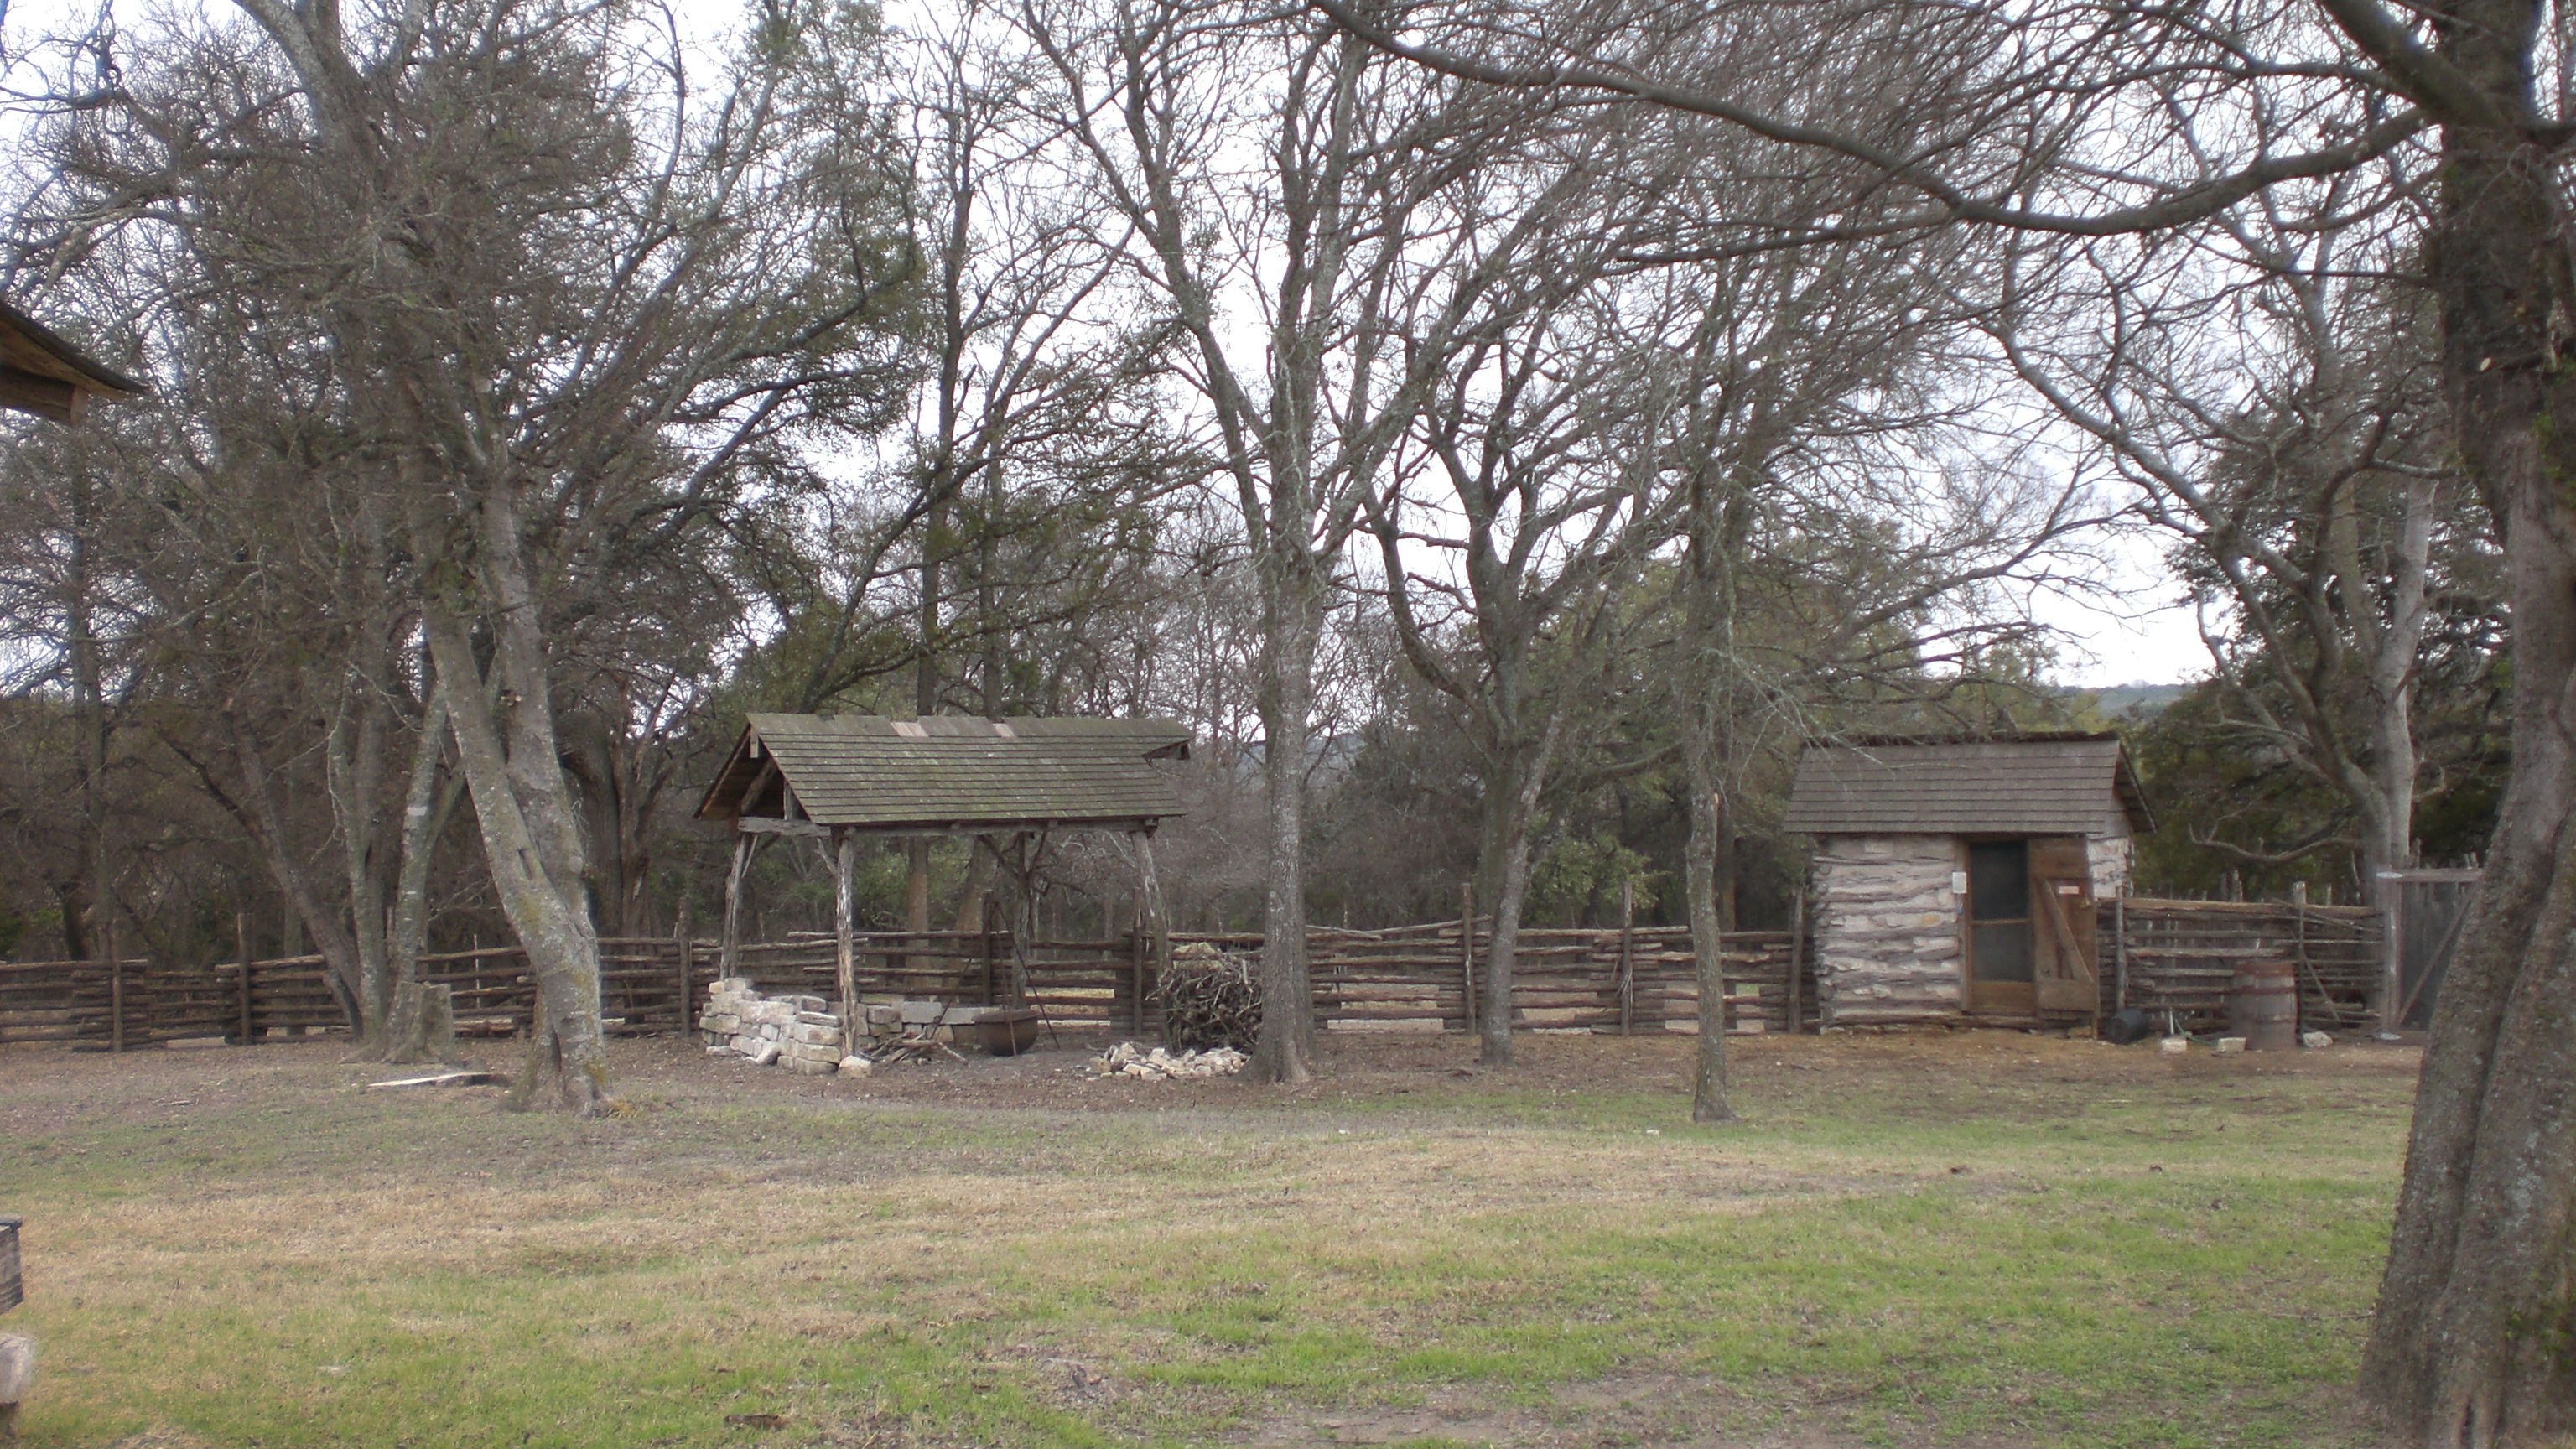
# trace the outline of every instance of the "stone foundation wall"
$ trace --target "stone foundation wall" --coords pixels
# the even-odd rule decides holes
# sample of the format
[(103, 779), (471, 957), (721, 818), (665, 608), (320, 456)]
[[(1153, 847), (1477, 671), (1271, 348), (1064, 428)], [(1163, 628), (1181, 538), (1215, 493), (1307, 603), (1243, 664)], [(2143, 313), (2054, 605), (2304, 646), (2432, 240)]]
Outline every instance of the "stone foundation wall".
[(1821, 910), (1817, 926), (1816, 975), (1820, 1022), (1827, 1026), (1932, 1021), (1957, 1017), (1963, 1012), (1961, 903), (1950, 887), (1962, 860), (1952, 836), (1831, 836), (1820, 842), (1816, 863)]

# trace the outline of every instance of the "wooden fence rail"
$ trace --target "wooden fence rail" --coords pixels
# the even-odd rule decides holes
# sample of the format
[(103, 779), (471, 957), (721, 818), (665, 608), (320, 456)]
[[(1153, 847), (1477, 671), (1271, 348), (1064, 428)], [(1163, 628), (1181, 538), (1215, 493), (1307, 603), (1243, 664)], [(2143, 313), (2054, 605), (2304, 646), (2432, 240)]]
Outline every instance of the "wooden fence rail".
[[(2380, 918), (2369, 909), (2126, 898), (2099, 910), (2104, 1010), (2133, 1005), (2202, 1030), (2222, 1021), (2227, 983), (2238, 961), (2270, 955), (2297, 964), (2304, 1020), (2350, 1027), (2366, 1020), (2381, 973)], [(217, 1035), (233, 1041), (346, 1030), (346, 1013), (318, 955), (180, 969), (145, 960), (0, 963), (0, 1043), (60, 1041), (97, 1049)], [(1133, 933), (1106, 940), (1031, 942), (1023, 952), (1008, 932), (863, 933), (855, 984), (863, 999), (926, 998), (986, 1005), (1025, 999), (1060, 1029), (1160, 1033), (1152, 955)], [(1697, 978), (1685, 927), (1524, 928), (1519, 937), (1513, 995), (1514, 1029), (1536, 1032), (1694, 1033), (1698, 1028)], [(1371, 930), (1311, 929), (1308, 950), (1317, 1025), (1331, 1034), (1465, 1032), (1477, 1018), (1491, 928), (1483, 918)], [(717, 943), (676, 938), (620, 938), (601, 941), (603, 1012), (609, 1031), (627, 1034), (684, 1030), (716, 969)], [(1792, 932), (1741, 932), (1726, 937), (1727, 1019), (1731, 1031), (1800, 1031), (1816, 1026), (1813, 945)], [(510, 1036), (531, 1020), (535, 987), (519, 947), (499, 946), (423, 957), (421, 978), (450, 987), (460, 1034)], [(835, 995), (835, 944), (827, 933), (738, 946), (738, 971), (769, 992)], [(1205, 942), (1223, 951), (1258, 951), (1259, 935), (1175, 933), (1173, 943)]]
[[(235, 1041), (346, 1030), (346, 1014), (320, 956), (308, 955), (176, 970), (145, 960), (0, 963), (0, 1042), (66, 1041), (96, 1048), (218, 1036)], [(1161, 1026), (1152, 953), (1132, 933), (1108, 940), (1034, 942), (1022, 953), (1009, 932), (866, 933), (860, 937), (856, 986), (863, 999), (912, 997), (987, 1004), (1026, 1000), (1062, 1029), (1158, 1034)], [(1515, 1028), (1539, 1031), (1696, 1031), (1696, 988), (1684, 929), (1612, 929), (1522, 931), (1514, 991)], [(1459, 921), (1375, 931), (1315, 929), (1308, 944), (1318, 1025), (1331, 1033), (1465, 1030), (1468, 969)], [(601, 942), (603, 1017), (614, 1034), (680, 1030), (713, 976), (719, 951), (714, 941), (640, 937)], [(425, 956), (419, 976), (451, 988), (460, 1035), (511, 1035), (531, 1020), (535, 989), (522, 951), (514, 945)], [(1790, 1029), (1790, 933), (1744, 933), (1729, 938), (1730, 1020), (1747, 1029)], [(835, 994), (835, 947), (830, 935), (803, 935), (738, 946), (738, 972), (771, 993)], [(1174, 945), (1203, 941), (1225, 951), (1257, 951), (1258, 935), (1175, 933)], [(1490, 949), (1490, 922), (1473, 922), (1474, 970), (1481, 973)]]
[(2224, 1024), (2226, 995), (2237, 966), (2249, 960), (2274, 959), (2292, 962), (2299, 989), (2301, 1021), (2313, 1026), (2355, 1028), (2371, 1021), (2384, 972), (2384, 916), (2374, 908), (2313, 906), (2287, 903), (2188, 901), (2130, 897), (2104, 904), (2097, 914), (2106, 1009), (2136, 1005), (2160, 1020), (2169, 1011), (2186, 1030), (2215, 1030)]

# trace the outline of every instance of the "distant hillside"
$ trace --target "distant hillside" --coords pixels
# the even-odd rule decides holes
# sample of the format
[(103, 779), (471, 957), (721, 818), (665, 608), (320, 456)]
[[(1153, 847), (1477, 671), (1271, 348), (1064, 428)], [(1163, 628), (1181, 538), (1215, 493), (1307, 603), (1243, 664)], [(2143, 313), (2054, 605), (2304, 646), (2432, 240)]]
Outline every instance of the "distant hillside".
[(2090, 698), (2096, 708), (2106, 717), (2115, 720), (2133, 712), (2141, 717), (2153, 716), (2183, 697), (2194, 686), (2175, 683), (2157, 684), (2135, 682), (2104, 687), (2075, 687), (2064, 691), (2070, 695)]

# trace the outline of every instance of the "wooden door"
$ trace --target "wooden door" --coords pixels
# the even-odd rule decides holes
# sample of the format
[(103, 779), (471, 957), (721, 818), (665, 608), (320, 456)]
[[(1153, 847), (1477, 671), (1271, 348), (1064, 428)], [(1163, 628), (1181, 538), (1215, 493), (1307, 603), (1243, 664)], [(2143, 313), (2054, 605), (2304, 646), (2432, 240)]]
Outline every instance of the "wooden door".
[(1968, 890), (1964, 902), (1968, 1007), (1972, 1014), (2027, 1017), (2034, 1013), (2034, 948), (2037, 939), (2030, 910), (2033, 898), (2028, 842), (2021, 839), (1967, 841)]
[(2095, 909), (2086, 841), (2080, 836), (2039, 837), (2030, 842), (2036, 1005), (2041, 1012), (2098, 1015), (2101, 994), (2096, 960)]

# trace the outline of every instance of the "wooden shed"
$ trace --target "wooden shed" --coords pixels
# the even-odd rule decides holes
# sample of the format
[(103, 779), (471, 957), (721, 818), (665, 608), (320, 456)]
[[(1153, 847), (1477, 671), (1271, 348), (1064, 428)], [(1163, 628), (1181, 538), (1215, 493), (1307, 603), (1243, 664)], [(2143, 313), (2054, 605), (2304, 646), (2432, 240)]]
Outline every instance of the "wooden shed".
[(1187, 758), (1192, 734), (1174, 721), (1159, 719), (927, 717), (903, 720), (872, 716), (754, 713), (700, 803), (698, 817), (731, 824), (737, 841), (727, 885), (721, 968), (728, 978), (737, 972), (743, 882), (754, 851), (766, 840), (803, 836), (828, 845), (836, 882), (837, 972), (845, 1048), (855, 1049), (852, 874), (858, 839), (958, 835), (1024, 840), (1060, 831), (1114, 831), (1138, 837), (1149, 913), (1162, 918), (1149, 838), (1162, 820), (1186, 813), (1171, 783), (1150, 761)]
[(1809, 747), (1802, 757), (1783, 828), (1813, 837), (1818, 916), (1814, 954), (1819, 1016), (1823, 1025), (1947, 1022), (2014, 1025), (2094, 1015), (2101, 1001), (2093, 903), (2126, 892), (2134, 835), (2153, 828), (2139, 785), (2117, 736), (2060, 733), (1962, 739), (1871, 740)]

